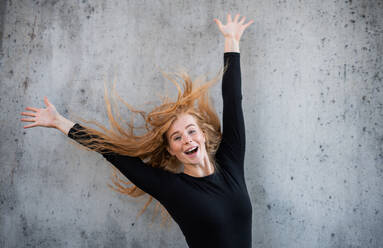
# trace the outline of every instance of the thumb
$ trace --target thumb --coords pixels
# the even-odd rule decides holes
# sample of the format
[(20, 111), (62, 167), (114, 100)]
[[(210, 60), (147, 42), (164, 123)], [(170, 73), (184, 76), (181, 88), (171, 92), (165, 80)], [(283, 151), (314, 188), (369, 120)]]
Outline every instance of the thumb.
[(51, 104), (46, 96), (44, 98), (44, 102), (47, 107), (51, 106)]

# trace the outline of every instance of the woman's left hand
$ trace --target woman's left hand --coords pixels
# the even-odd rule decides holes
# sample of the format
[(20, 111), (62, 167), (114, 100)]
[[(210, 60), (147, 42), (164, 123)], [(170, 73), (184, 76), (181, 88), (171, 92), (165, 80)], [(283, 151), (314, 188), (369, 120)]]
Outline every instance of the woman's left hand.
[(242, 34), (247, 27), (255, 21), (251, 19), (248, 23), (244, 24), (243, 24), (245, 20), (245, 17), (241, 17), (243, 18), (238, 22), (238, 21), (240, 14), (238, 14), (234, 17), (234, 21), (233, 22), (230, 14), (228, 14), (227, 17), (227, 23), (228, 24), (224, 25), (218, 19), (214, 18), (214, 20), (218, 26), (218, 27), (225, 38), (233, 38), (238, 41), (239, 41), (242, 35)]

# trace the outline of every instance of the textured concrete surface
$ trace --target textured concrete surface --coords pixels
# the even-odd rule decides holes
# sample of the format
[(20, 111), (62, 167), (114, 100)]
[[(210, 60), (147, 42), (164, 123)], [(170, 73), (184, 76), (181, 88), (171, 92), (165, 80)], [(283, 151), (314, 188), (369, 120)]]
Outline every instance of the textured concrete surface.
[[(383, 2), (379, 0), (361, 1), (342, 0), (306, 1), (295, 0), (219, 1), (54, 1), (4, 1), (0, 1), (0, 127), (1, 131), (0, 202), (0, 247), (187, 247), (183, 235), (175, 223), (168, 229), (160, 229), (160, 219), (149, 229), (153, 206), (137, 222), (135, 217), (145, 201), (122, 196), (109, 190), (106, 185), (110, 182), (108, 163), (98, 154), (78, 149), (58, 130), (39, 128), (24, 130), (19, 115), (26, 106), (43, 107), (43, 97), (47, 96), (62, 114), (68, 117), (72, 113), (107, 124), (103, 98), (103, 83), (117, 77), (119, 94), (138, 108), (148, 109), (147, 100), (156, 101), (158, 94), (177, 92), (172, 84), (163, 78), (158, 67), (170, 72), (182, 64), (194, 76), (204, 73), (213, 76), (222, 64), (223, 40), (212, 18), (225, 19), (227, 13), (240, 13), (256, 21), (245, 33), (240, 45), (244, 97), (243, 102), (247, 132), (246, 179), (253, 206), (253, 247), (383, 247), (383, 31)], [(219, 85), (211, 91), (214, 101), (221, 114), (222, 104)]]

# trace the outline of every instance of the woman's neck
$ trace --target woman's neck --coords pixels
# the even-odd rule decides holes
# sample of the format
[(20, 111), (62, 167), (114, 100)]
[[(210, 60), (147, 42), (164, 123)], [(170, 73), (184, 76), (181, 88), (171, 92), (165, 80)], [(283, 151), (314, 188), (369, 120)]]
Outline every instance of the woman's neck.
[(200, 164), (184, 164), (184, 173), (189, 175), (197, 177), (201, 177), (209, 175), (215, 172), (214, 169), (214, 167), (210, 161), (208, 156), (206, 155)]

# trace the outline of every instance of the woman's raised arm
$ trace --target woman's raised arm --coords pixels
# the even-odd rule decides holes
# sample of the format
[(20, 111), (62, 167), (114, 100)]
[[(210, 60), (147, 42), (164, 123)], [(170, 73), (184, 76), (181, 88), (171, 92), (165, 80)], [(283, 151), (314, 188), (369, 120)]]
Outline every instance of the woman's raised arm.
[[(173, 173), (164, 170), (159, 168), (154, 168), (144, 163), (140, 158), (120, 155), (111, 153), (106, 150), (100, 153), (124, 175), (139, 188), (159, 200), (163, 199), (170, 190), (173, 181), (175, 177)], [(82, 126), (71, 121), (65, 118), (58, 113), (54, 105), (50, 103), (46, 96), (44, 100), (46, 108), (40, 109), (32, 107), (26, 107), (26, 110), (29, 110), (33, 112), (22, 112), (21, 115), (34, 117), (28, 119), (22, 118), (21, 121), (26, 122), (33, 122), (33, 123), (24, 127), (25, 128), (37, 127), (38, 126), (58, 129), (78, 143), (87, 146), (82, 141), (91, 137), (87, 134)], [(168, 190), (164, 188), (168, 186)], [(77, 131), (81, 132), (76, 134)]]
[(223, 125), (222, 141), (216, 155), (218, 159), (222, 156), (230, 157), (231, 160), (236, 162), (232, 169), (237, 168), (241, 175), (244, 176), (244, 161), (246, 141), (244, 117), (242, 107), (242, 88), (240, 62), (239, 41), (243, 32), (253, 21), (248, 22), (246, 25), (243, 25), (245, 18), (238, 22), (239, 15), (238, 13), (232, 22), (230, 14), (228, 14), (226, 25), (222, 25), (220, 21), (214, 18), (225, 39), (224, 68), (228, 67), (223, 76), (222, 83), (223, 111), (222, 121)]

